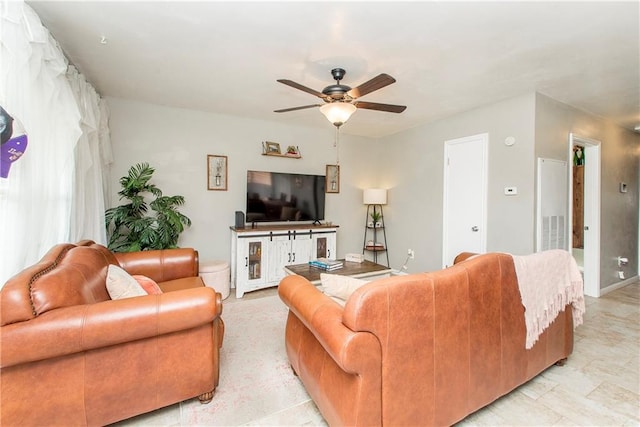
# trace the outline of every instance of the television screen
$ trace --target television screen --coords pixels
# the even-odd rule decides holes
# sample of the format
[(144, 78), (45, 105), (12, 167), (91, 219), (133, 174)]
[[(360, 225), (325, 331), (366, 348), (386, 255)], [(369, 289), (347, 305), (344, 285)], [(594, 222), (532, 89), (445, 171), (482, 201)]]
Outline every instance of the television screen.
[(325, 176), (314, 175), (256, 171), (247, 171), (247, 191), (246, 218), (247, 222), (276, 221), (315, 221), (324, 219), (325, 199)]

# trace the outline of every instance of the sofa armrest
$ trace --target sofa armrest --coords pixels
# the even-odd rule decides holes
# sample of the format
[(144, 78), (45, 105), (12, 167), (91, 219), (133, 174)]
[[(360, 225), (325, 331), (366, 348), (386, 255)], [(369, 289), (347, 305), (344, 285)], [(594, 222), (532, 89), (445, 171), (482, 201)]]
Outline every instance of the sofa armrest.
[(345, 326), (342, 320), (343, 308), (320, 291), (306, 279), (297, 275), (286, 276), (280, 283), (278, 290), (280, 298), (298, 318), (314, 335), (319, 342), (340, 368), (346, 372), (354, 374), (361, 373), (366, 369), (379, 369), (381, 364), (381, 347), (378, 338), (370, 332), (356, 332)]
[(126, 270), (129, 274), (145, 275), (157, 282), (163, 282), (188, 277), (194, 277), (199, 275), (199, 265), (198, 252), (192, 248), (177, 248), (175, 249), (157, 250), (117, 253), (114, 254), (121, 267)]
[(0, 351), (0, 366), (4, 367), (91, 350), (195, 328), (212, 322), (221, 315), (222, 309), (221, 295), (210, 288), (204, 287), (161, 294), (106, 301), (94, 304), (79, 305), (52, 310), (32, 320), (7, 325), (0, 328), (0, 336), (2, 344)]
[(477, 253), (467, 252), (462, 252), (456, 256), (453, 263), (454, 265), (466, 260), (474, 256), (478, 255)]

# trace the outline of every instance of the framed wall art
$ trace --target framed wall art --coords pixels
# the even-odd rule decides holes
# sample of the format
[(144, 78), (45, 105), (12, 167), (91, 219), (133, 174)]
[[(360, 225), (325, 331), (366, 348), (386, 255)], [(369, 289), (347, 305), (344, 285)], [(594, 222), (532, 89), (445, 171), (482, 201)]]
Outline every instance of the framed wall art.
[(281, 151), (280, 144), (275, 142), (265, 141), (264, 140), (263, 147), (264, 154), (271, 155), (281, 155)]
[(339, 165), (326, 165), (326, 184), (325, 182), (326, 193), (340, 193), (340, 180)]
[(227, 156), (215, 155), (207, 155), (207, 168), (208, 186), (208, 190), (227, 191), (228, 163), (228, 160)]

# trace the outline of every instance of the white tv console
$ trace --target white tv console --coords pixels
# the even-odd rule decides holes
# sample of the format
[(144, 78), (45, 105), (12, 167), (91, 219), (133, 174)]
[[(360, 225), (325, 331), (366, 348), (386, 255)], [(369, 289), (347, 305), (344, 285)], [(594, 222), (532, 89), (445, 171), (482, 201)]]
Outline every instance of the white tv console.
[(231, 244), (231, 280), (236, 290), (236, 298), (242, 298), (245, 292), (276, 286), (286, 274), (284, 268), (289, 265), (302, 264), (316, 258), (335, 258), (337, 229), (340, 226), (334, 225), (290, 224), (288, 225), (265, 225), (254, 228), (249, 227), (242, 229), (234, 227), (230, 227), (232, 233)]

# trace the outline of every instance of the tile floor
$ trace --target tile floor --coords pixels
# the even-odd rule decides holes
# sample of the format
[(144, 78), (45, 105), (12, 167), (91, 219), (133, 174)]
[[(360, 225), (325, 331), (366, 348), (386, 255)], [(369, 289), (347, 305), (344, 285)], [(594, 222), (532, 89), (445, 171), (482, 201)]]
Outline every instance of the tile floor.
[(634, 283), (598, 298), (585, 297), (587, 306), (584, 322), (575, 332), (574, 352), (564, 367), (553, 366), (529, 382), (460, 422), (458, 426), (505, 426), (509, 425), (546, 426), (640, 426), (640, 283)]
[[(587, 310), (584, 324), (575, 331), (574, 352), (563, 367), (553, 366), (531, 381), (460, 422), (457, 426), (640, 426), (640, 281), (616, 290), (600, 298), (586, 297)], [(326, 425), (312, 401), (307, 399), (301, 403), (259, 417), (248, 423), (244, 414), (238, 414), (237, 423), (230, 421), (228, 425), (282, 425), (293, 426)], [(123, 426), (175, 426), (188, 425), (180, 416), (182, 403), (119, 423)], [(275, 288), (246, 294), (243, 300), (239, 301), (232, 295), (225, 301), (225, 305), (239, 303), (246, 300), (271, 296), (276, 293)]]

